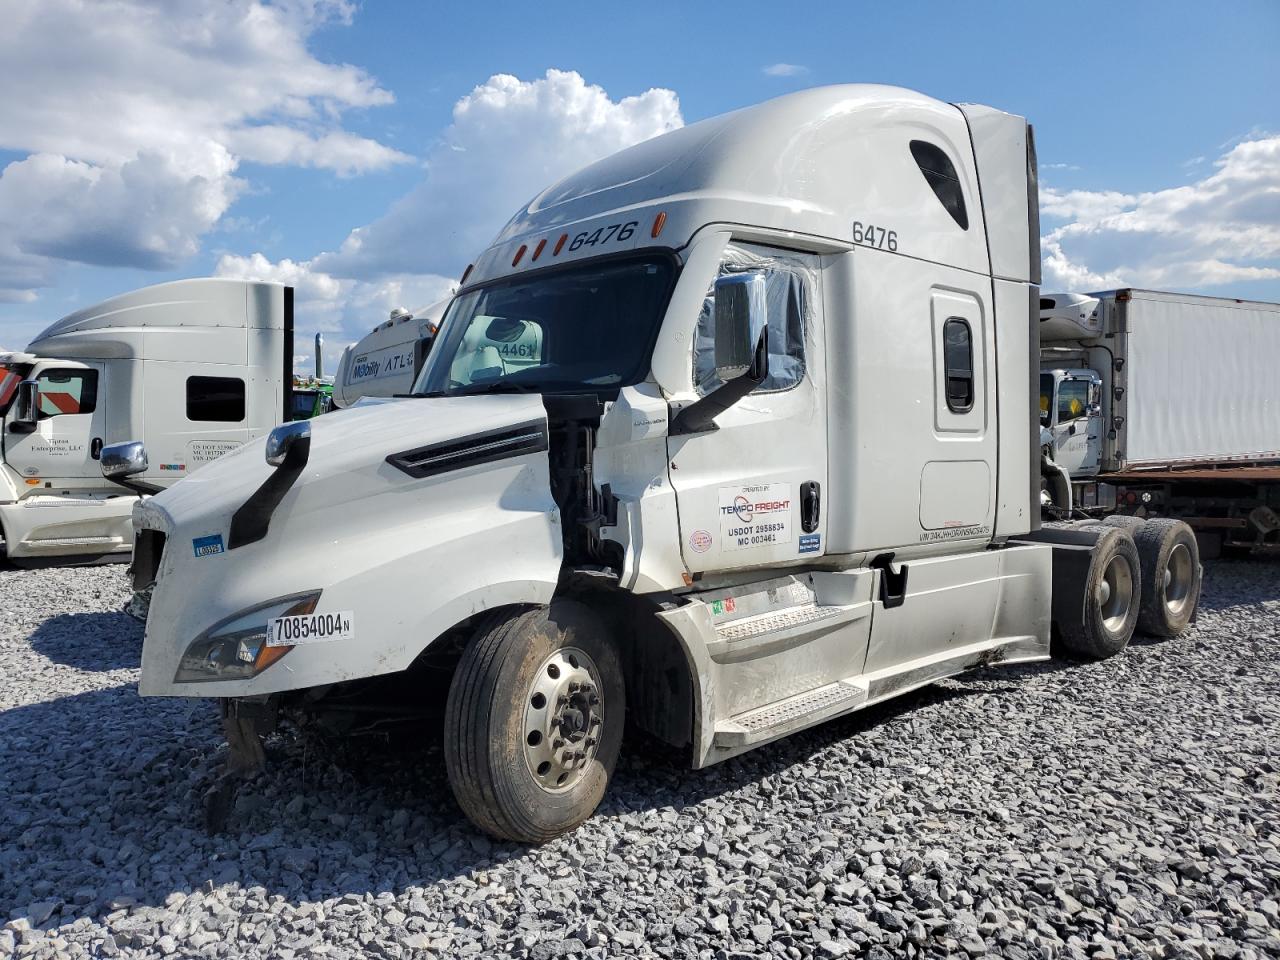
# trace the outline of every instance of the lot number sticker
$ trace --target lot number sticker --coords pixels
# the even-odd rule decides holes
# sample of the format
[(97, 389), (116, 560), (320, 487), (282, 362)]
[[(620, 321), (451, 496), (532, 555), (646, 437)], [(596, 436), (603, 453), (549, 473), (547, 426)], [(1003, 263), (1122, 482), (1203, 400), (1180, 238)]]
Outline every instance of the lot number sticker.
[(787, 483), (770, 483), (719, 488), (720, 528), (725, 549), (734, 550), (773, 546), (792, 542), (792, 486)]
[(268, 631), (267, 646), (272, 647), (353, 639), (353, 611), (336, 612), (277, 617), (268, 621)]

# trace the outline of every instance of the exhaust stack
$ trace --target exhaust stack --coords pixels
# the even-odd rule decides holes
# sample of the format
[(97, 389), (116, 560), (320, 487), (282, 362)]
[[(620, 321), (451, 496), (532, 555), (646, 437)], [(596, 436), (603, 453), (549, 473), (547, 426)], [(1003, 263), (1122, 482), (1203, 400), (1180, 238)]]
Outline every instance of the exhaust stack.
[(324, 340), (322, 333), (317, 333), (315, 337), (315, 378), (319, 381), (323, 376), (323, 359), (322, 352)]

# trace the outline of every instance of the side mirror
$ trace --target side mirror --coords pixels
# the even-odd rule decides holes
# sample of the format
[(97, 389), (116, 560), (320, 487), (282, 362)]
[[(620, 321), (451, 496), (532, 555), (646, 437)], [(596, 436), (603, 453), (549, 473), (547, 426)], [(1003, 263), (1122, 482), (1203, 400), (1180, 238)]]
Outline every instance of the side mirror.
[(311, 431), (310, 421), (302, 420), (279, 425), (271, 431), (267, 438), (265, 452), (266, 463), (274, 467), (279, 467), (284, 463), (291, 449), (300, 445), (306, 440), (305, 452), (309, 450)]
[(117, 480), (145, 472), (148, 467), (148, 457), (143, 441), (128, 441), (103, 446), (100, 457), (100, 465), (103, 476), (108, 479)]
[[(766, 277), (759, 273), (730, 274), (719, 278), (714, 283), (715, 311), (715, 367), (718, 378), (725, 384), (749, 372), (761, 382), (767, 375), (767, 370), (756, 369), (760, 356), (760, 344), (767, 331)], [(767, 366), (767, 349), (763, 355), (763, 363)]]
[(40, 397), (39, 384), (37, 380), (24, 380), (19, 384), (14, 406), (14, 414), (10, 422), (12, 431), (18, 433), (31, 433), (35, 431), (39, 417), (39, 401)]
[(715, 368), (722, 385), (680, 411), (671, 422), (670, 435), (689, 434), (717, 429), (714, 419), (766, 380), (769, 373), (768, 324), (765, 276), (759, 273), (742, 273), (720, 277), (715, 282)]

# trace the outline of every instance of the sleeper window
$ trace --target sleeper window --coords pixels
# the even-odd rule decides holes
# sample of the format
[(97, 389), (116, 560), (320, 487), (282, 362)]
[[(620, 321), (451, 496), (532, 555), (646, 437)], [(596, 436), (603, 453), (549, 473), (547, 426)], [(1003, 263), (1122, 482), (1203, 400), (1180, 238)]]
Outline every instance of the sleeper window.
[(967, 230), (969, 222), (962, 189), (956, 169), (944, 151), (935, 145), (925, 141), (914, 140), (909, 143), (910, 151), (926, 181), (942, 205), (961, 228)]
[[(722, 256), (718, 275), (758, 271), (765, 277), (768, 320), (769, 375), (752, 393), (776, 392), (791, 389), (805, 378), (805, 337), (814, 295), (813, 271), (800, 256), (787, 251), (758, 246), (730, 243)], [(699, 393), (705, 395), (722, 384), (715, 372), (715, 292), (713, 282), (706, 294), (697, 320), (694, 355), (694, 378)]]
[(186, 390), (186, 416), (190, 422), (242, 422), (245, 417), (245, 382), (238, 378), (194, 376), (187, 379)]

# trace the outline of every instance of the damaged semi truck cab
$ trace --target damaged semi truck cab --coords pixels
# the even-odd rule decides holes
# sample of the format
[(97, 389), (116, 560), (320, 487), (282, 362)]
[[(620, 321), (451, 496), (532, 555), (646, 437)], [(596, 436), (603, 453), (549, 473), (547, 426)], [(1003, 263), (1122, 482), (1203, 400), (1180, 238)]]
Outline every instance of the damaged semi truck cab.
[(148, 560), (135, 573), (156, 583), (143, 653), (142, 694), (221, 697), (232, 742), (254, 741), (257, 719), (439, 654), (453, 670), (443, 733), (450, 782), (464, 810), (480, 827), (503, 837), (539, 842), (577, 825), (598, 805), (619, 748), (624, 714), (705, 765), (974, 666), (1046, 659), (1052, 626), (1070, 649), (1099, 657), (1123, 648), (1135, 626), (1140, 568), (1128, 532), (1102, 528), (1040, 532), (1037, 351), (1038, 250), (1034, 150), (1026, 121), (982, 106), (946, 104), (896, 87), (856, 85), (812, 89), (683, 128), (593, 164), (547, 189), (517, 213), (464, 277), (412, 397), (286, 426), (141, 505), (134, 516)]

